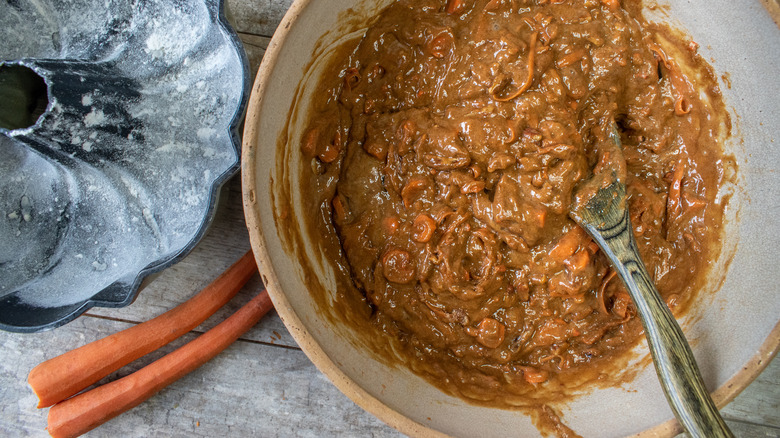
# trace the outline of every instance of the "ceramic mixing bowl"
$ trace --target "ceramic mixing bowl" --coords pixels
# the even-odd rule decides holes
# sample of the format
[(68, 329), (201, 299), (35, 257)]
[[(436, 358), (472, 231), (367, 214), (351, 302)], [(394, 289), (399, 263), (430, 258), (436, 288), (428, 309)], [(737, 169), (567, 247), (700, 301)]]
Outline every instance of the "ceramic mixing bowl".
[[(532, 419), (521, 412), (476, 406), (447, 395), (403, 367), (389, 366), (358, 345), (356, 334), (342, 324), (329, 320), (311, 297), (306, 273), (297, 254), (316, 261), (318, 247), (303, 230), (305, 210), (301, 202), (298, 177), (302, 163), (299, 147), (309, 103), (321, 69), (329, 53), (338, 42), (360, 34), (360, 24), (388, 4), (390, 0), (301, 0), (294, 2), (270, 44), (252, 91), (245, 128), (242, 163), (245, 210), (253, 248), (263, 277), (280, 316), (307, 355), (338, 387), (358, 404), (401, 432), (415, 436), (539, 436)], [(780, 92), (780, 31), (759, 0), (743, 2), (737, 8), (729, 0), (703, 1), (671, 0), (667, 6), (648, 11), (649, 20), (665, 20), (684, 31), (700, 44), (700, 53), (711, 62), (721, 80), (721, 88), (734, 123), (733, 137), (725, 146), (738, 162), (737, 183), (723, 188), (731, 198), (727, 210), (727, 223), (721, 258), (712, 261), (715, 273), (727, 272), (724, 278), (713, 278), (701, 301), (680, 322), (693, 348), (705, 380), (719, 406), (726, 404), (761, 371), (776, 351), (780, 340), (778, 287), (780, 276), (776, 261), (780, 238), (776, 214), (780, 205), (780, 184), (776, 163), (780, 162), (780, 107), (776, 99)], [(639, 360), (636, 377), (618, 387), (588, 391), (561, 408), (564, 423), (583, 436), (670, 436), (678, 430), (651, 364)], [(313, 263), (312, 274), (335, 296), (335, 280), (331, 267)], [(295, 252), (285, 239), (290, 229), (299, 231), (303, 238)], [(646, 344), (642, 342), (634, 349), (638, 357), (648, 357)], [(289, 197), (289, 211), (280, 211), (283, 201)]]

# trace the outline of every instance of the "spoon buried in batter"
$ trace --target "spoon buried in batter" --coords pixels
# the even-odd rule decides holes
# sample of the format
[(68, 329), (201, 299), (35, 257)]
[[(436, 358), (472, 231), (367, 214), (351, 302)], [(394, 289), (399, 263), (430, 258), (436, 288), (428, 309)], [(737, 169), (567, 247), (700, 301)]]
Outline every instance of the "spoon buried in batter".
[(658, 377), (670, 406), (684, 429), (694, 437), (734, 437), (720, 415), (705, 386), (691, 350), (681, 329), (669, 309), (661, 298), (639, 255), (628, 213), (625, 184), (626, 172), (621, 143), (616, 127), (613, 122), (608, 138), (598, 144), (599, 161), (592, 178), (584, 183), (575, 193), (569, 215), (597, 242), (624, 283), (634, 303), (643, 326)]

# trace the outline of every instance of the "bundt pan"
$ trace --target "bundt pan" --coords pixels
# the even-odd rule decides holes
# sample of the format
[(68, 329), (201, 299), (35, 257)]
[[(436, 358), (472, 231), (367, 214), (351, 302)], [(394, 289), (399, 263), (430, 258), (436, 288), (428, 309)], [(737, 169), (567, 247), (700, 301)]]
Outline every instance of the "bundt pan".
[(133, 302), (143, 278), (177, 262), (197, 244), (213, 217), (220, 186), (239, 169), (239, 127), (248, 94), (248, 65), (242, 46), (224, 18), (222, 0), (192, 0), (172, 2), (165, 0), (43, 0), (34, 2), (0, 1), (0, 135), (0, 329), (18, 332), (34, 332), (63, 325), (93, 306), (121, 307)]

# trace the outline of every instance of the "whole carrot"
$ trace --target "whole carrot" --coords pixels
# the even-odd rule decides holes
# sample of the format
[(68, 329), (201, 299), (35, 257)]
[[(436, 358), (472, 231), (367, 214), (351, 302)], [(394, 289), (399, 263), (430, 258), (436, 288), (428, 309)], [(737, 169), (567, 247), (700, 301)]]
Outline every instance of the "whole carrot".
[(48, 407), (75, 394), (125, 365), (165, 345), (196, 327), (233, 298), (257, 270), (253, 255), (250, 250), (239, 260), (198, 294), (180, 305), (148, 321), (91, 343), (41, 363), (32, 370), (28, 377), (28, 383), (39, 398), (38, 408)]
[(53, 438), (75, 437), (87, 432), (122, 413), (138, 405), (168, 385), (192, 371), (221, 352), (261, 319), (273, 306), (266, 291), (262, 292), (236, 312), (218, 325), (182, 347), (141, 369), (123, 378), (92, 389), (55, 405), (50, 409), (48, 417), (48, 430)]

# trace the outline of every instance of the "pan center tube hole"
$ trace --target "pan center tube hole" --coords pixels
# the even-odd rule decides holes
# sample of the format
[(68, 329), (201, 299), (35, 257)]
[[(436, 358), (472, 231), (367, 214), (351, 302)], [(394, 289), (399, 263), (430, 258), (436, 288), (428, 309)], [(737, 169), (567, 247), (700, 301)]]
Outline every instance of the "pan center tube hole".
[(0, 128), (11, 130), (24, 129), (35, 125), (46, 110), (49, 103), (47, 85), (44, 79), (30, 68), (20, 65), (6, 65), (0, 65)]

